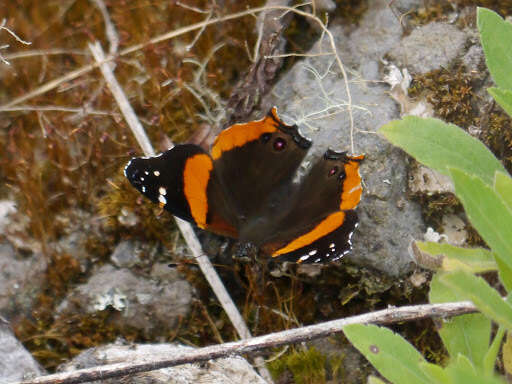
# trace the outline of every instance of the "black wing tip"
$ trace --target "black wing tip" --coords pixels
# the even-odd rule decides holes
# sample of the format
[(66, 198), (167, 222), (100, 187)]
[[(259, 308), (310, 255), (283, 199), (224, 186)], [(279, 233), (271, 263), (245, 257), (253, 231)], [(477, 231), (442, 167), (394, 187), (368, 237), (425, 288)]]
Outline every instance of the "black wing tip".
[(342, 152), (335, 151), (329, 148), (324, 154), (324, 159), (329, 160), (340, 160), (346, 163), (350, 161), (362, 162), (364, 160), (365, 156), (366, 155), (351, 156), (347, 154), (349, 152), (345, 151), (340, 151)]
[(278, 129), (287, 134), (291, 136), (294, 141), (300, 148), (304, 149), (308, 149), (312, 146), (312, 141), (301, 134), (296, 124), (292, 125), (287, 125), (281, 120), (277, 114), (277, 107), (273, 106), (270, 110), (267, 115), (273, 119), (277, 124)]

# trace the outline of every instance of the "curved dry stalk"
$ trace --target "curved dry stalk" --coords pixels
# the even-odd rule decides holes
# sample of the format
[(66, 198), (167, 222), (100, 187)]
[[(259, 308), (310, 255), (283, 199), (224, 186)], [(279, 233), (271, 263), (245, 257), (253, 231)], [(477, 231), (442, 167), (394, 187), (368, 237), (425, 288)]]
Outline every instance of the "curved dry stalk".
[(178, 357), (164, 358), (160, 355), (151, 360), (151, 356), (145, 356), (145, 362), (120, 363), (61, 373), (45, 376), (13, 384), (62, 384), (81, 383), (110, 378), (125, 376), (184, 364), (201, 362), (219, 358), (259, 351), (265, 349), (323, 338), (343, 331), (343, 327), (350, 324), (389, 324), (435, 317), (448, 317), (477, 312), (476, 308), (470, 301), (436, 304), (428, 304), (390, 308), (365, 314), (330, 321), (313, 325), (274, 333), (239, 341), (205, 347), (190, 351), (185, 351)]

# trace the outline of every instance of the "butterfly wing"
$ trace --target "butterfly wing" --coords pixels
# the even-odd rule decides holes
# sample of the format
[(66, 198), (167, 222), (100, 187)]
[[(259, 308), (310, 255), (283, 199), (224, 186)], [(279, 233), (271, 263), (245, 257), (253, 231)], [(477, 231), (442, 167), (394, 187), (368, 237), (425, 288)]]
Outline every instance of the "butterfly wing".
[(361, 181), (359, 173), (359, 164), (364, 156), (350, 157), (345, 154), (332, 151), (327, 151), (322, 159), (318, 161), (304, 178), (293, 195), (293, 201), (286, 215), (276, 224), (276, 228), (283, 228), (276, 235), (268, 238), (263, 248), (274, 257), (284, 260), (302, 262), (324, 262), (339, 259), (351, 249), (351, 236), (357, 225), (357, 215), (354, 209), (359, 202), (362, 194)]
[(280, 209), (274, 203), (273, 196), (289, 185), (296, 171), (311, 145), (310, 141), (301, 136), (296, 126), (289, 126), (283, 123), (277, 115), (276, 108), (273, 108), (266, 117), (261, 120), (243, 124), (236, 124), (221, 132), (215, 141), (211, 151), (215, 169), (227, 195), (233, 211), (237, 213), (236, 226), (239, 230), (241, 241), (252, 241), (257, 243), (260, 235), (258, 229), (263, 226), (259, 222), (270, 209)]
[[(300, 244), (295, 244), (291, 242), (272, 255), (280, 261), (289, 261), (301, 263), (309, 263), (335, 261), (339, 259), (351, 251), (352, 244), (351, 239), (354, 231), (357, 227), (358, 223), (358, 217), (353, 209), (348, 211), (340, 211), (329, 216), (316, 227), (302, 235), (304, 239), (298, 238), (298, 241), (304, 241)], [(329, 221), (333, 224), (331, 228), (325, 228)], [(315, 228), (318, 233), (318, 237), (315, 236)]]
[(181, 219), (194, 223), (201, 228), (209, 230), (215, 233), (232, 237), (238, 237), (236, 229), (233, 224), (233, 215), (229, 209), (229, 205), (225, 201), (225, 195), (214, 170), (212, 157), (199, 146), (187, 144), (177, 146), (155, 157), (144, 157), (132, 159), (125, 168), (125, 175), (133, 186), (146, 197)]

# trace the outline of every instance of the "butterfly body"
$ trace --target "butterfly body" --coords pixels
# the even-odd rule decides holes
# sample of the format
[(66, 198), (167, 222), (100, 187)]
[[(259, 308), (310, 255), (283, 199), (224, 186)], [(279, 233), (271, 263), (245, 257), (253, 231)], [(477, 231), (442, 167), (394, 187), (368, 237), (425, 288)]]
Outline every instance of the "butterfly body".
[(206, 230), (222, 235), (253, 243), (267, 253), (282, 260), (305, 262), (329, 261), (338, 259), (350, 250), (352, 234), (357, 224), (357, 216), (354, 210), (362, 196), (361, 181), (358, 168), (363, 156), (350, 157), (345, 154), (328, 150), (301, 179), (298, 184), (292, 181), (312, 142), (300, 135), (296, 126), (290, 126), (281, 122), (274, 107), (264, 119), (243, 124), (236, 124), (221, 132), (214, 142), (210, 154), (194, 144), (179, 145), (156, 157), (132, 159), (125, 168), (125, 176), (142, 194), (180, 218), (189, 221)]

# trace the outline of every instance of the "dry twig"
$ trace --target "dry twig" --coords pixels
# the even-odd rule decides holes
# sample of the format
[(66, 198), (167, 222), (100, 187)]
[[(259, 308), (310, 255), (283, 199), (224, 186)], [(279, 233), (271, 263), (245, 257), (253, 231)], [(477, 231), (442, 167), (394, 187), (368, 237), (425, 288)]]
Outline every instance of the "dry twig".
[[(22, 39), (15, 33), (12, 30), (5, 26), (6, 24), (6, 19), (4, 18), (0, 24), (0, 30), (4, 30), (7, 32), (19, 42), (26, 45), (30, 45), (32, 43)], [(0, 54), (0, 61), (7, 65), (11, 65), (10, 64), (3, 55)], [(4, 49), (9, 47), (9, 45), (2, 45), (1, 47), (0, 45), (0, 49)]]
[(388, 324), (434, 317), (447, 317), (476, 312), (476, 307), (470, 302), (461, 302), (434, 304), (427, 304), (386, 309), (369, 313), (279, 332), (244, 340), (206, 347), (183, 353), (178, 357), (162, 359), (161, 355), (148, 363), (149, 356), (145, 357), (145, 362), (111, 364), (69, 372), (60, 373), (41, 377), (13, 384), (63, 384), (80, 383), (134, 374), (183, 364), (194, 363), (225, 357), (258, 351), (263, 349), (270, 348), (322, 338), (342, 331), (344, 326), (351, 324), (367, 324), (371, 323)]

